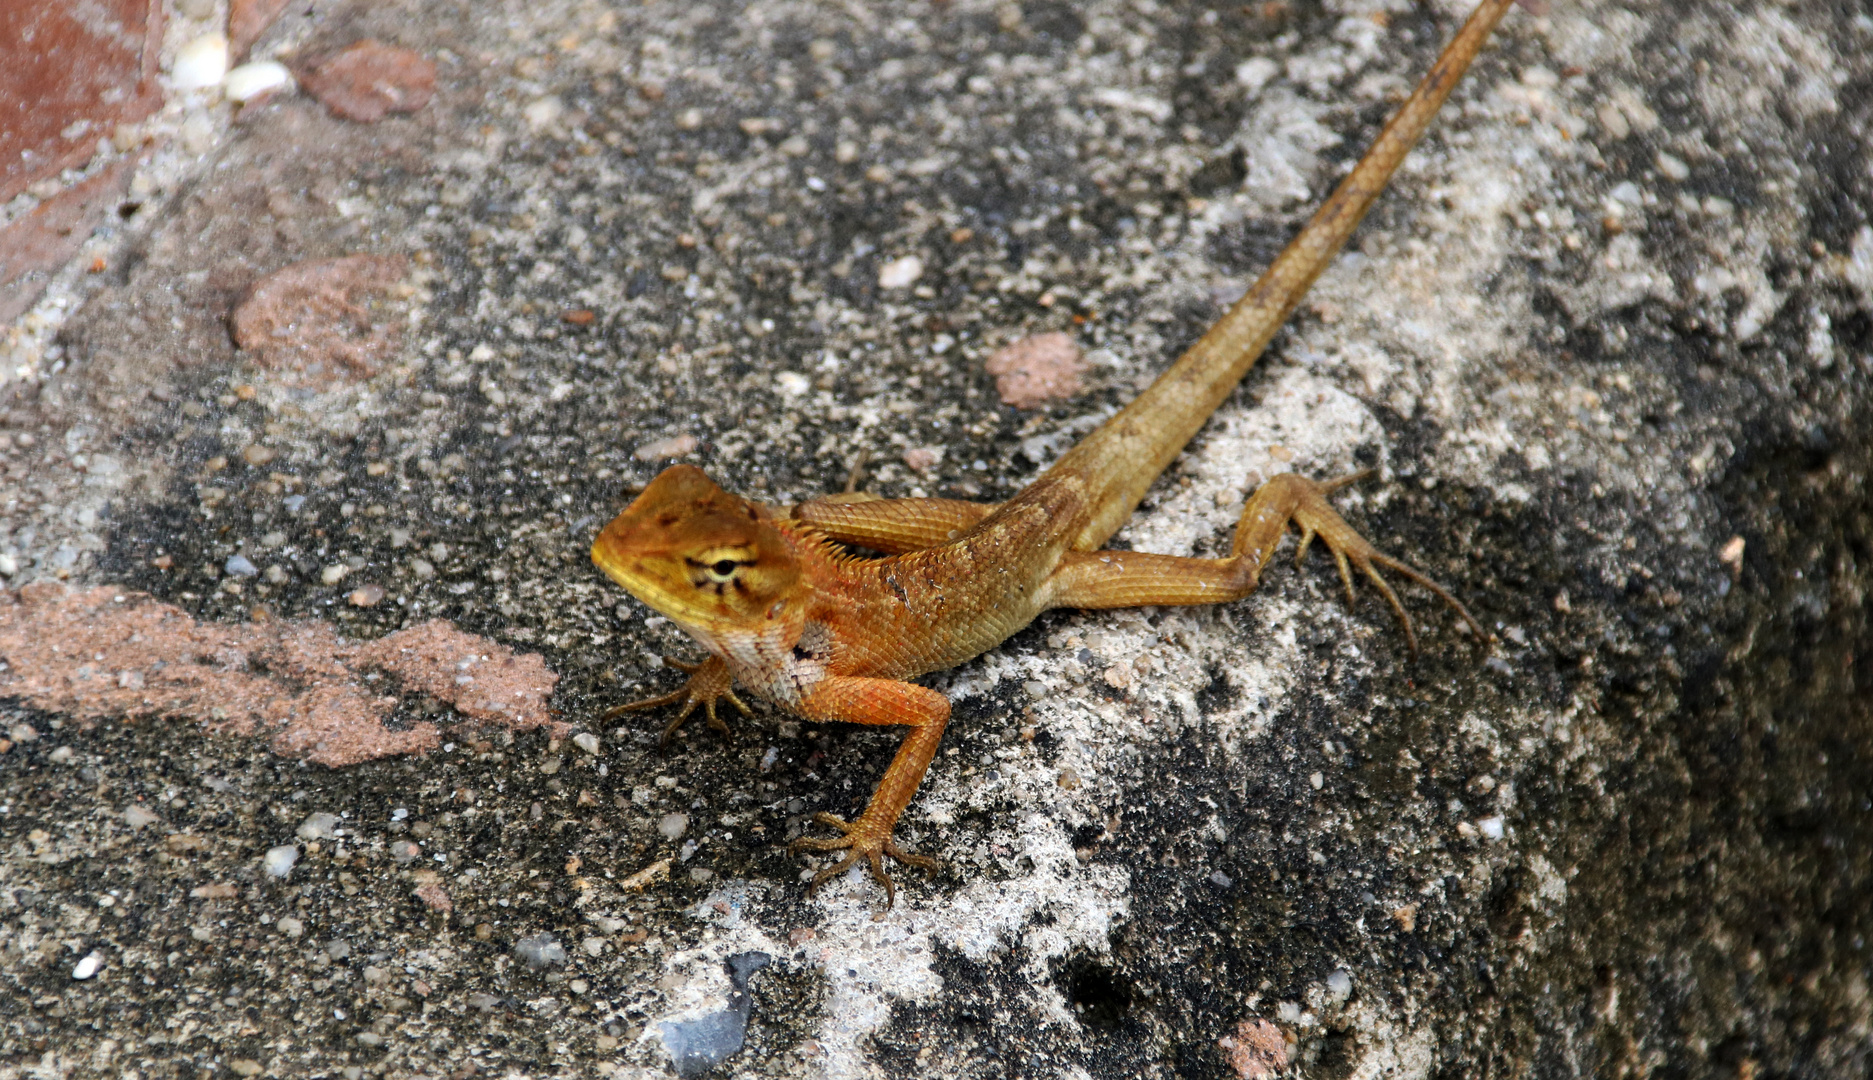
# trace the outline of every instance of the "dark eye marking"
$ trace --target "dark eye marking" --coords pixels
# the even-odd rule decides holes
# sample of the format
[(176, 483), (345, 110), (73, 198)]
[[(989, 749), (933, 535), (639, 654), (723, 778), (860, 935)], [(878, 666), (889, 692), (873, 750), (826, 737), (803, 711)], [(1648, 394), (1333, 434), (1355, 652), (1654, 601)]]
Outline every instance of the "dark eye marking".
[(722, 559), (713, 564), (710, 568), (716, 575), (723, 577), (731, 576), (741, 564), (735, 560), (729, 559)]

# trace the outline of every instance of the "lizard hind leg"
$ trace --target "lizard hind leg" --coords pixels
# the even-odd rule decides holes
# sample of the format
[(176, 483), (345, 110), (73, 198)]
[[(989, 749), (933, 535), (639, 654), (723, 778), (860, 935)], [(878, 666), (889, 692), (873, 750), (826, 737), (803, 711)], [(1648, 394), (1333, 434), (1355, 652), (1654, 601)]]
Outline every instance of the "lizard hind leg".
[(1317, 483), (1291, 474), (1275, 478), (1265, 489), (1281, 481), (1286, 496), (1293, 501), (1289, 517), (1302, 534), (1295, 557), (1298, 565), (1316, 536), (1329, 548), (1347, 593), (1349, 606), (1355, 601), (1354, 569), (1366, 575), (1393, 610), (1404, 631), (1409, 651), (1415, 657), (1419, 653), (1413, 622), (1396, 593), (1380, 571), (1381, 566), (1424, 587), (1453, 609), (1479, 641), (1487, 644), (1489, 637), (1477, 620), (1455, 596), (1421, 571), (1378, 550), (1333, 510), (1326, 497), (1329, 492), (1370, 476), (1372, 469)]

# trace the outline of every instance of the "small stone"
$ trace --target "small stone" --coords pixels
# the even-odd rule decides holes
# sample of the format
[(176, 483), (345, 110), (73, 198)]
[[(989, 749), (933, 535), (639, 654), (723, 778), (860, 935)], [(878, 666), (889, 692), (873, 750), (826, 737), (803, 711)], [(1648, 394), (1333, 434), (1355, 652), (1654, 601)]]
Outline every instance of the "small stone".
[(1500, 816), (1491, 816), (1477, 820), (1476, 827), (1486, 839), (1493, 841), (1502, 839), (1505, 831), (1504, 819)]
[(439, 883), (429, 882), (418, 887), (414, 892), (417, 897), (433, 910), (446, 914), (453, 910), (453, 903), (450, 895)]
[(922, 277), (924, 269), (923, 262), (919, 256), (907, 255), (884, 264), (879, 270), (878, 285), (884, 289), (894, 289), (908, 287)]
[(1322, 789), (1324, 785), (1324, 774), (1317, 771), (1309, 775), (1308, 781), (1311, 787), (1317, 791)]
[(942, 447), (921, 447), (908, 450), (903, 454), (903, 461), (910, 468), (920, 474), (926, 474), (942, 462), (944, 452)]
[(11, 577), (18, 572), (18, 560), (13, 554), (0, 552), (0, 577)]
[(421, 848), (415, 843), (407, 840), (403, 840), (392, 843), (389, 850), (394, 861), (401, 865), (405, 865), (418, 859), (422, 855)]
[(658, 831), (665, 839), (673, 842), (680, 838), (687, 832), (690, 822), (688, 815), (681, 813), (671, 813), (663, 816), (659, 821), (657, 827)]
[(381, 1047), (384, 1043), (384, 1037), (376, 1032), (366, 1031), (358, 1033), (355, 1037), (356, 1043), (371, 1048)]
[(550, 966), (564, 966), (569, 956), (556, 937), (550, 931), (543, 931), (537, 934), (518, 940), (514, 947), (515, 954), (533, 971), (540, 971)]
[(582, 750), (594, 756), (598, 755), (602, 749), (602, 745), (598, 736), (589, 732), (582, 732), (573, 736), (572, 742)]
[(381, 986), (389, 982), (391, 976), (389, 971), (376, 965), (367, 965), (362, 972), (362, 977), (367, 984)]
[(68, 764), (76, 757), (75, 753), (70, 746), (59, 746), (48, 755), (48, 760), (55, 764)]
[(38, 731), (29, 724), (22, 723), (13, 726), (8, 733), (9, 738), (16, 744), (35, 742), (39, 737)]
[(228, 71), (229, 59), (229, 45), (225, 36), (217, 32), (201, 36), (183, 45), (176, 55), (171, 71), (171, 81), (176, 89), (185, 91), (212, 87), (222, 82)]
[(633, 455), (637, 460), (645, 462), (678, 458), (688, 455), (697, 449), (699, 442), (694, 435), (680, 434), (675, 436), (645, 444), (637, 448)]
[(340, 820), (337, 815), (326, 812), (319, 812), (308, 815), (296, 829), (296, 836), (300, 839), (308, 842), (335, 838), (337, 829)]
[(303, 921), (293, 916), (280, 917), (275, 926), (277, 930), (291, 938), (296, 939), (302, 936), (305, 929)]
[(236, 1058), (229, 1062), (229, 1070), (242, 1077), (252, 1077), (260, 1074), (263, 1070), (263, 1066), (256, 1060), (244, 1058)]
[(582, 948), (589, 956), (598, 957), (602, 955), (607, 943), (603, 937), (592, 936), (584, 939), (582, 943)]
[(326, 944), (325, 951), (328, 957), (335, 961), (341, 961), (351, 956), (352, 948), (348, 941), (341, 939), (333, 939)]
[(303, 87), (337, 116), (359, 122), (376, 122), (391, 112), (412, 113), (426, 105), (435, 91), (437, 69), (435, 63), (418, 53), (368, 38), (320, 61), (305, 71), (302, 81)]
[(240, 451), (241, 458), (251, 466), (259, 467), (271, 463), (277, 456), (277, 451), (273, 448), (258, 444), (249, 444)]
[(299, 848), (294, 845), (281, 845), (269, 849), (265, 854), (262, 861), (263, 868), (270, 877), (282, 880), (289, 876), (300, 856)]
[(161, 819), (157, 814), (141, 804), (133, 804), (124, 811), (123, 817), (126, 823), (133, 829), (140, 829), (157, 822)]
[(79, 981), (87, 980), (96, 975), (103, 965), (105, 959), (98, 951), (92, 951), (80, 960), (75, 966), (72, 972), (72, 978)]
[(244, 556), (236, 554), (228, 558), (224, 566), (224, 572), (231, 576), (244, 578), (256, 576), (259, 572), (257, 567), (248, 559)]
[(370, 607), (375, 605), (383, 599), (386, 594), (385, 589), (380, 585), (373, 583), (354, 590), (348, 596), (348, 603), (356, 607)]
[(338, 584), (351, 570), (346, 564), (338, 563), (327, 566), (321, 571), (320, 576), (322, 583), (329, 586)]
[(276, 585), (283, 584), (290, 580), (290, 576), (284, 567), (278, 564), (271, 564), (264, 572), (263, 576), (267, 582)]
[(1352, 983), (1350, 973), (1342, 969), (1336, 969), (1327, 976), (1326, 983), (1327, 992), (1336, 999), (1344, 1000), (1351, 995)]
[(223, 94), (226, 99), (237, 104), (256, 104), (277, 92), (289, 88), (293, 82), (290, 71), (283, 65), (274, 61), (261, 61), (241, 65), (230, 70), (223, 83)]

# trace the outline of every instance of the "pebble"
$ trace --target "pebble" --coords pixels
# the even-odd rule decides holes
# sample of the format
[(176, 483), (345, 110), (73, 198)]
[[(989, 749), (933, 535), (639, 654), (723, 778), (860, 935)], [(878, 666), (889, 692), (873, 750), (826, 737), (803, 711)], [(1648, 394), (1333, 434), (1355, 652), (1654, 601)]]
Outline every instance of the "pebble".
[(87, 980), (96, 975), (103, 965), (103, 957), (98, 951), (92, 951), (80, 960), (75, 966), (72, 972), (72, 978), (79, 980)]
[(688, 434), (681, 434), (645, 444), (637, 448), (633, 455), (637, 460), (646, 462), (663, 459), (679, 458), (693, 452), (700, 443), (695, 436)]
[(291, 74), (285, 66), (275, 61), (259, 61), (240, 65), (228, 72), (223, 81), (223, 94), (227, 99), (236, 103), (248, 103), (292, 84)]
[(298, 827), (295, 834), (303, 841), (314, 841), (334, 838), (340, 820), (336, 814), (324, 812), (310, 814)]
[(415, 861), (421, 854), (421, 849), (416, 843), (406, 840), (391, 843), (389, 850), (394, 861), (401, 865)]
[(325, 950), (328, 956), (335, 961), (344, 960), (351, 955), (352, 949), (348, 941), (341, 939), (333, 939), (327, 943)]
[(75, 753), (70, 746), (60, 746), (48, 755), (48, 759), (54, 764), (67, 764), (75, 758)]
[(294, 845), (281, 845), (269, 849), (263, 857), (263, 868), (270, 877), (283, 880), (290, 874), (300, 856), (299, 848)]
[(1477, 827), (1484, 837), (1492, 841), (1502, 839), (1505, 831), (1503, 818), (1499, 816), (1491, 816), (1481, 819), (1476, 823)]
[(596, 756), (602, 751), (602, 745), (598, 736), (589, 732), (582, 732), (573, 736), (572, 741), (575, 745), (589, 754)]
[(690, 822), (688, 815), (680, 813), (670, 813), (661, 818), (657, 826), (658, 831), (665, 839), (673, 842), (681, 837), (687, 832)]
[(258, 574), (258, 568), (246, 557), (237, 554), (229, 557), (225, 564), (224, 569), (228, 575), (236, 577), (252, 577)]
[(0, 576), (10, 577), (18, 572), (18, 560), (12, 553), (0, 553)]
[(607, 943), (604, 938), (594, 936), (585, 938), (582, 943), (582, 947), (587, 954), (594, 957), (602, 956)]
[(563, 966), (568, 960), (566, 951), (553, 934), (547, 930), (519, 940), (514, 945), (514, 952), (530, 969), (537, 972), (549, 966)]
[(22, 723), (14, 726), (8, 732), (9, 738), (15, 743), (29, 743), (37, 740), (39, 736), (38, 731), (29, 724)]
[(880, 288), (891, 289), (908, 287), (922, 276), (924, 269), (923, 262), (919, 256), (907, 255), (891, 261), (880, 268), (878, 282)]
[(139, 829), (159, 821), (159, 816), (148, 808), (140, 804), (133, 804), (125, 810), (123, 816), (126, 823), (134, 829)]
[(1327, 976), (1326, 987), (1330, 995), (1335, 998), (1343, 1000), (1350, 996), (1352, 985), (1352, 981), (1349, 973), (1343, 969), (1336, 969)]
[(177, 52), (171, 71), (171, 83), (179, 90), (191, 90), (207, 88), (221, 83), (228, 72), (229, 60), (229, 48), (227, 38), (222, 34), (217, 32), (204, 35), (187, 43)]
[(257, 444), (249, 444), (240, 450), (240, 455), (247, 464), (257, 467), (271, 463), (277, 456), (277, 451), (273, 448)]
[(329, 586), (336, 584), (349, 574), (350, 569), (347, 565), (340, 563), (327, 566), (321, 571), (320, 576), (322, 583)]
[(357, 588), (348, 595), (348, 602), (354, 607), (370, 607), (375, 605), (383, 599), (386, 594), (385, 589), (380, 585), (374, 583)]
[(279, 919), (275, 924), (277, 929), (291, 938), (297, 939), (304, 934), (304, 921), (292, 916), (286, 916)]

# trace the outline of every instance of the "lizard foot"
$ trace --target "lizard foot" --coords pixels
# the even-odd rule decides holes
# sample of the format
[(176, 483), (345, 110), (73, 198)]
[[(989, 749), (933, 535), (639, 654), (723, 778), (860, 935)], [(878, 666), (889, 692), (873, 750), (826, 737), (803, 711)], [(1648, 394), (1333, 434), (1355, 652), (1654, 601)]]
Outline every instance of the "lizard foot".
[(824, 882), (842, 873), (862, 857), (868, 860), (872, 876), (887, 890), (887, 909), (895, 903), (895, 884), (884, 869), (883, 860), (887, 856), (905, 864), (925, 869), (935, 869), (939, 863), (932, 857), (906, 852), (897, 847), (890, 834), (890, 825), (879, 829), (861, 817), (858, 822), (849, 823), (836, 815), (824, 811), (814, 814), (814, 822), (840, 830), (844, 835), (834, 838), (798, 838), (789, 845), (789, 855), (803, 850), (818, 851), (846, 850), (844, 858), (834, 866), (817, 872), (808, 886), (809, 895)]
[(733, 677), (719, 660), (711, 657), (699, 663), (691, 664), (666, 656), (662, 663), (691, 675), (684, 686), (672, 692), (613, 707), (602, 714), (601, 721), (612, 721), (628, 713), (681, 702), (681, 710), (662, 730), (659, 747), (666, 749), (670, 741), (699, 705), (703, 706), (709, 726), (727, 738), (732, 738), (732, 733), (726, 722), (717, 714), (717, 700), (726, 700), (747, 717), (752, 717), (751, 709), (733, 692)]
[(1453, 609), (1480, 643), (1488, 644), (1490, 637), (1462, 603), (1440, 585), (1415, 568), (1376, 549), (1334, 511), (1326, 499), (1328, 493), (1373, 475), (1371, 469), (1323, 482), (1300, 481), (1308, 486), (1291, 516), (1303, 534), (1295, 557), (1298, 566), (1316, 535), (1325, 543), (1335, 560), (1347, 594), (1349, 605), (1355, 601), (1353, 568), (1369, 578), (1394, 611), (1403, 628), (1411, 654), (1415, 659), (1419, 650), (1412, 622), (1398, 597), (1378, 569), (1382, 566), (1426, 588)]

